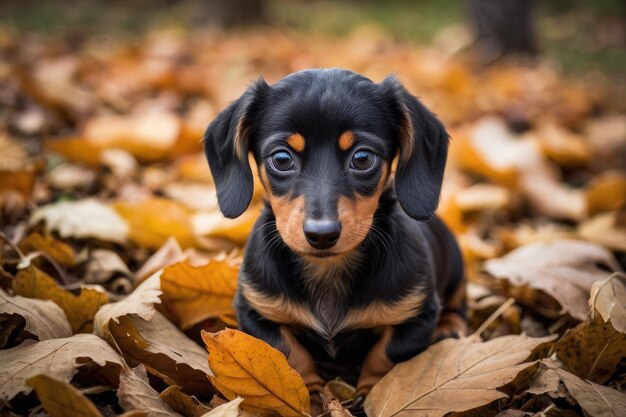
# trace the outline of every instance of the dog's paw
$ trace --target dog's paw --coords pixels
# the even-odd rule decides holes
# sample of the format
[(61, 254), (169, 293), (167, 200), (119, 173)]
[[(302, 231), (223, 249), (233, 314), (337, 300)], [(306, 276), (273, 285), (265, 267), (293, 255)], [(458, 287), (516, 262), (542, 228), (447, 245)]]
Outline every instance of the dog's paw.
[(440, 317), (432, 340), (435, 342), (448, 338), (459, 338), (467, 335), (467, 324), (464, 318), (457, 313), (453, 312), (448, 313), (443, 313)]

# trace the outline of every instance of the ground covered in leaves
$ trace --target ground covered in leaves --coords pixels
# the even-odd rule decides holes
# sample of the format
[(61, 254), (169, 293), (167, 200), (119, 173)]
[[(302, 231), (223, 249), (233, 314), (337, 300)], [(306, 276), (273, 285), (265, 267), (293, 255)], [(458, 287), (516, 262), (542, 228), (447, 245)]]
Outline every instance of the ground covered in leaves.
[[(465, 255), (470, 282), (468, 293), (472, 337), (440, 342), (410, 361), (397, 366), (373, 389), (364, 407), (369, 416), (453, 415), (478, 416), (626, 416), (626, 276), (621, 273), (626, 257), (626, 118), (608, 98), (611, 84), (601, 77), (570, 79), (550, 62), (506, 63), (478, 70), (452, 40), (428, 48), (399, 43), (374, 28), (362, 28), (341, 39), (258, 30), (239, 33), (160, 31), (128, 43), (105, 40), (75, 43), (8, 32), (0, 32), (0, 414), (5, 415), (58, 416), (169, 415), (196, 416), (309, 415), (309, 395), (300, 379), (277, 350), (236, 330), (232, 302), (243, 245), (262, 204), (262, 188), (257, 181), (252, 207), (238, 220), (226, 220), (218, 213), (214, 187), (201, 151), (201, 134), (215, 115), (261, 73), (270, 83), (293, 71), (309, 67), (346, 67), (379, 81), (392, 71), (443, 120), (453, 136), (439, 215), (454, 229)], [(325, 416), (347, 416), (354, 388), (335, 379), (322, 400)]]

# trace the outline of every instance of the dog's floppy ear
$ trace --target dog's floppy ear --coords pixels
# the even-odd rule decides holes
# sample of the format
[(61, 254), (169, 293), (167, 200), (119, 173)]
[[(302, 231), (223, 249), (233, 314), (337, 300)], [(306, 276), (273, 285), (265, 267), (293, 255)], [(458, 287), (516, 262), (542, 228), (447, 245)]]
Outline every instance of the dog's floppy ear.
[(250, 136), (254, 133), (251, 130), (252, 120), (266, 91), (269, 87), (263, 79), (259, 79), (238, 99), (221, 112), (209, 126), (204, 136), (204, 149), (216, 187), (218, 202), (221, 211), (227, 218), (235, 218), (241, 215), (249, 206), (253, 193), (253, 178), (248, 158)]
[(434, 216), (435, 211), (438, 205), (448, 148), (449, 137), (441, 122), (415, 97), (410, 94), (395, 77), (391, 76), (382, 81), (381, 85), (387, 96), (398, 125), (397, 133), (400, 156), (395, 176), (395, 183), (397, 198), (404, 211), (411, 217), (417, 220), (426, 220)]

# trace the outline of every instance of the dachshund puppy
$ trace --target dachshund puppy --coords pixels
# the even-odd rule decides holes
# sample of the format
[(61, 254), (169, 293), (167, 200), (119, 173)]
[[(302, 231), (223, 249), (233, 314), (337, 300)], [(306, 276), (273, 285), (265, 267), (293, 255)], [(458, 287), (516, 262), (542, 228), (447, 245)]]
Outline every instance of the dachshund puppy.
[[(225, 217), (236, 218), (248, 208), (253, 194), (253, 177), (248, 157), (252, 152), (266, 195), (266, 205), (249, 238), (241, 269), (235, 302), (239, 328), (283, 351), (291, 365), (302, 375), (310, 390), (320, 390), (324, 383), (316, 366), (328, 362), (349, 366), (357, 372), (357, 395), (361, 401), (372, 386), (398, 362), (406, 361), (424, 350), (436, 339), (465, 333), (465, 290), (461, 254), (450, 232), (434, 215), (438, 203), (448, 146), (448, 135), (439, 120), (392, 76), (377, 84), (358, 74), (343, 69), (316, 69), (293, 73), (271, 86), (261, 79), (212, 121), (204, 137), (205, 151), (215, 183), (220, 208)], [(392, 165), (397, 155), (397, 168), (393, 179)]]

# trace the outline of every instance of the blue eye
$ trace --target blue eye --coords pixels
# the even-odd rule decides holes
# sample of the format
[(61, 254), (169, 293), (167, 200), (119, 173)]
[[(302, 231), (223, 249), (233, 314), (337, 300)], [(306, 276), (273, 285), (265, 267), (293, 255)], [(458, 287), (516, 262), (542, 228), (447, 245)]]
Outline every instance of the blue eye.
[(352, 159), (350, 164), (350, 168), (359, 171), (366, 171), (371, 168), (374, 164), (376, 160), (376, 156), (373, 152), (365, 150), (359, 150), (353, 154)]
[(278, 171), (286, 171), (293, 167), (294, 163), (293, 158), (289, 152), (285, 151), (278, 151), (271, 155), (270, 160), (272, 167)]

